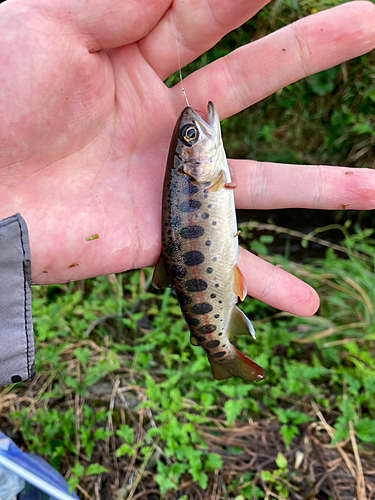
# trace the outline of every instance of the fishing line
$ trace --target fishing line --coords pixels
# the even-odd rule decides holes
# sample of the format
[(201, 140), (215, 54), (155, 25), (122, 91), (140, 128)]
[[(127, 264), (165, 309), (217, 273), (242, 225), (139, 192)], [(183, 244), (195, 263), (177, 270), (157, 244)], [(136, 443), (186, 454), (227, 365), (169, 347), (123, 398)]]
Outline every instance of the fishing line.
[(176, 18), (173, 13), (175, 28), (175, 41), (177, 54), (179, 71), (180, 82), (181, 86), (181, 90), (186, 102), (187, 106), (190, 107), (185, 90), (183, 84), (182, 72), (181, 65), (180, 53), (177, 38), (177, 33), (178, 29), (177, 22)]

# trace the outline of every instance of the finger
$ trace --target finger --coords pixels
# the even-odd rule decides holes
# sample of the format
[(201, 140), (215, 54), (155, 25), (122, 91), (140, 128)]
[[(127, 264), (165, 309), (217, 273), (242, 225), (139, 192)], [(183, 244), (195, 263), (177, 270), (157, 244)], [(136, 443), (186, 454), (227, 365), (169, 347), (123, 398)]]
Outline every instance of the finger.
[(182, 0), (175, 0), (161, 21), (139, 44), (140, 50), (148, 62), (163, 80), (178, 69), (178, 63), (177, 50), (178, 50), (182, 67), (190, 62), (215, 45), (228, 32), (238, 27), (257, 13), (264, 6), (271, 0), (245, 0), (237, 1), (234, 9), (232, 0), (212, 0), (208, 2), (189, 2)]
[[(208, 100), (215, 101), (221, 119), (228, 117), (255, 103), (283, 87), (309, 75), (323, 70), (370, 51), (375, 45), (375, 5), (369, 2), (353, 1), (302, 19), (263, 38), (240, 48), (224, 57), (195, 72), (184, 80), (184, 86), (188, 96), (193, 96), (191, 105), (198, 109), (205, 109)], [(180, 87), (176, 86), (172, 90), (176, 99), (180, 101)]]
[(74, 0), (61, 0), (55, 3), (48, 0), (34, 0), (34, 7), (40, 17), (50, 20), (57, 26), (65, 26), (63, 34), (77, 35), (90, 52), (115, 48), (137, 41), (145, 36), (154, 28), (173, 2), (173, 0), (141, 0), (135, 1), (113, 0), (87, 0), (83, 2), (78, 2)]
[(375, 209), (375, 170), (363, 168), (294, 165), (267, 163), (245, 160), (229, 160), (230, 164), (234, 169), (238, 187), (234, 190), (236, 207), (240, 209), (269, 209), (292, 208), (306, 208), (334, 210), (348, 209), (361, 210), (370, 210)]
[(319, 297), (315, 290), (307, 284), (280, 268), (269, 263), (240, 247), (239, 256), (239, 266), (246, 279), (247, 287), (249, 295), (262, 301), (275, 308), (300, 316), (311, 316), (316, 312), (319, 306)]

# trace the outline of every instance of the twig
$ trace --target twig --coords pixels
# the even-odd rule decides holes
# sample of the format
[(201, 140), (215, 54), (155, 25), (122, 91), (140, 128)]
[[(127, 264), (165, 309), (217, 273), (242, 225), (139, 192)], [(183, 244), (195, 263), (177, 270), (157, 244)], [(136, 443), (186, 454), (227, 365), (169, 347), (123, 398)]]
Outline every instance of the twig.
[(366, 490), (365, 483), (362, 466), (359, 454), (355, 436), (355, 431), (354, 426), (352, 420), (349, 423), (349, 428), (351, 441), (357, 468), (357, 478), (356, 476), (357, 484), (357, 496), (358, 500), (367, 500), (366, 495)]
[[(324, 418), (323, 414), (322, 414), (314, 401), (311, 402), (313, 408), (322, 424), (324, 428), (331, 438), (332, 440), (334, 437), (334, 433), (332, 427), (328, 424)], [(348, 468), (354, 479), (356, 479), (356, 473), (350, 460), (348, 456), (344, 451), (340, 445), (339, 443), (336, 443), (335, 447), (339, 452), (346, 464)]]
[(88, 500), (95, 500), (81, 487), (78, 483), (77, 488)]
[(131, 500), (144, 472), (144, 471), (158, 444), (158, 440), (155, 440), (155, 441), (152, 446), (145, 458), (137, 476), (132, 486), (132, 488), (127, 498), (127, 500)]

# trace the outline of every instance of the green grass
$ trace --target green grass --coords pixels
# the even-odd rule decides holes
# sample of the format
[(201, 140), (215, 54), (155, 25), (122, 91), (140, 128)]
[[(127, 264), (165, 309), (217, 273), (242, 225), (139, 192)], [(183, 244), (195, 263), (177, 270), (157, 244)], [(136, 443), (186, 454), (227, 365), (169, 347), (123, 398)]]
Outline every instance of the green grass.
[[(318, 424), (320, 414), (334, 434), (332, 444), (348, 439), (352, 425), (357, 445), (362, 452), (375, 442), (375, 363), (374, 358), (375, 318), (374, 240), (370, 238), (370, 230), (345, 238), (346, 258), (339, 258), (330, 247), (324, 259), (302, 265), (290, 263), (281, 255), (263, 255), (266, 259), (284, 266), (316, 287), (323, 301), (319, 313), (313, 318), (299, 318), (280, 313), (253, 299), (247, 299), (241, 307), (254, 321), (257, 332), (257, 341), (241, 336), (237, 346), (267, 370), (267, 380), (258, 384), (245, 384), (239, 379), (218, 382), (213, 380), (204, 351), (190, 345), (188, 332), (175, 298), (169, 289), (155, 296), (147, 291), (151, 276), (150, 269), (73, 284), (34, 288), (34, 316), (36, 339), (36, 379), (31, 383), (17, 384), (3, 393), (2, 398), (8, 422), (21, 434), (28, 449), (45, 457), (68, 478), (72, 486), (79, 485), (92, 496), (94, 483), (100, 479), (118, 487), (107, 498), (127, 498), (137, 474), (125, 475), (126, 468), (133, 465), (144, 488), (158, 489), (167, 498), (179, 498), (195, 484), (204, 491), (211, 491), (216, 477), (222, 477), (225, 484), (228, 461), (246, 453), (240, 445), (231, 446), (227, 433), (253, 422), (268, 422), (280, 449), (262, 473), (263, 489), (259, 477), (250, 467), (246, 472), (245, 487), (240, 474), (233, 474), (222, 499), (241, 495), (245, 498), (264, 498), (265, 487), (287, 499), (295, 486), (289, 451), (294, 450), (304, 434)], [(215, 449), (211, 442), (215, 436), (220, 438)]]
[[(272, 254), (272, 242), (279, 229), (270, 227), (267, 235), (259, 233), (256, 221), (243, 228), (241, 236), (251, 250), (299, 276), (317, 289), (322, 300), (318, 314), (311, 318), (298, 318), (275, 310), (249, 297), (241, 306), (255, 324), (258, 339), (240, 338), (237, 346), (267, 370), (267, 380), (250, 386), (237, 379), (215, 382), (202, 349), (190, 345), (188, 331), (173, 292), (169, 289), (155, 295), (149, 292), (152, 269), (49, 287), (33, 287), (33, 300), (37, 377), (32, 381), (5, 388), (0, 396), (2, 425), (18, 434), (25, 448), (43, 456), (67, 478), (80, 497), (97, 499), (96, 490), (106, 499), (145, 498), (158, 490), (165, 499), (215, 498), (232, 499), (305, 498), (319, 482), (315, 497), (324, 500), (337, 497), (337, 491), (350, 492), (353, 499), (362, 479), (374, 487), (372, 476), (366, 473), (374, 469), (375, 415), (375, 370), (374, 351), (375, 259), (373, 231), (342, 221), (342, 252), (329, 244), (323, 258), (296, 263), (288, 262), (288, 239), (281, 256)], [(373, 82), (374, 53), (291, 85), (222, 124), (228, 155), (267, 161), (373, 166), (375, 88)], [(277, 1), (258, 14), (255, 18), (219, 42), (215, 48), (184, 70), (184, 75), (248, 42), (314, 11), (342, 3), (334, 1)], [(301, 243), (309, 256), (310, 239), (302, 235)], [(328, 462), (338, 464), (322, 480)], [(169, 86), (177, 82), (175, 75), (168, 80)], [(324, 231), (316, 235), (324, 239)]]

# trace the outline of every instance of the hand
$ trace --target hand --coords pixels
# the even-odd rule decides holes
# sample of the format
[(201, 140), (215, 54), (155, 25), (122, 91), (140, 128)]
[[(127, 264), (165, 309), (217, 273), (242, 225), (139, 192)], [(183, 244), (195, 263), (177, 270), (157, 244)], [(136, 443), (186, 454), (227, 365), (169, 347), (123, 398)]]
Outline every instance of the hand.
[[(9, 0), (0, 6), (0, 65), (3, 69), (0, 84), (0, 219), (19, 211), (29, 227), (33, 281), (40, 284), (74, 280), (155, 264), (161, 249), (160, 222), (162, 185), (169, 142), (175, 121), (184, 106), (180, 85), (167, 89), (162, 81), (178, 68), (175, 39), (176, 32), (183, 66), (211, 47), (226, 33), (243, 23), (266, 4), (268, 0), (239, 0), (234, 10), (232, 0), (195, 1), (147, 0), (128, 2), (121, 0), (91, 0), (82, 3), (71, 0)], [(272, 34), (237, 50), (189, 76), (183, 84), (194, 108), (205, 109), (208, 99), (213, 101), (222, 119), (236, 113), (290, 83), (371, 50), (374, 45), (375, 6), (369, 2), (350, 2), (335, 8), (303, 19)], [(354, 168), (352, 176), (343, 175), (348, 169), (265, 164), (247, 161), (233, 161), (239, 186), (235, 191), (237, 207), (269, 209), (287, 207), (339, 209), (344, 200), (351, 208), (374, 209), (375, 191), (374, 171)], [(311, 287), (243, 250), (239, 264), (248, 280), (248, 293), (278, 308), (300, 315), (311, 315), (318, 307), (318, 297)], [(99, 239), (86, 241), (93, 234), (99, 234)]]

